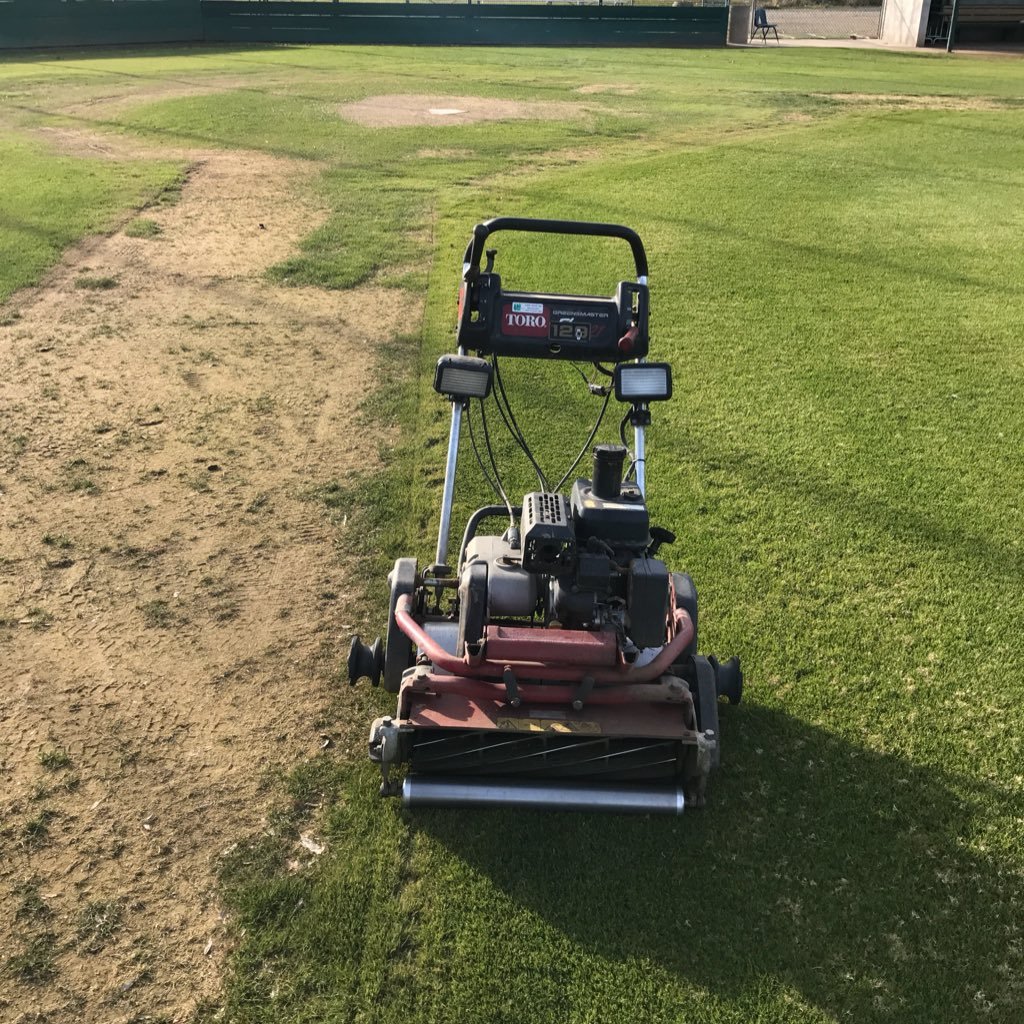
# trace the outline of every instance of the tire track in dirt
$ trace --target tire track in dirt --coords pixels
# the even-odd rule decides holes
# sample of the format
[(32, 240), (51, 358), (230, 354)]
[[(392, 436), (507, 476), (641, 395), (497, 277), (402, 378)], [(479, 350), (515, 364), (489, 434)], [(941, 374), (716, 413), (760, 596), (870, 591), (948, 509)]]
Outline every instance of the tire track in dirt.
[[(146, 211), (161, 232), (154, 239), (93, 238), (72, 251), (42, 286), (21, 294), (5, 308), (0, 337), (0, 656), (6, 683), (0, 690), (0, 913), (14, 953), (40, 931), (54, 935), (53, 975), (40, 985), (0, 976), (0, 1017), (14, 1020), (111, 1021), (163, 1015), (179, 1021), (217, 992), (226, 934), (214, 887), (216, 857), (240, 836), (258, 827), (268, 806), (260, 787), (267, 772), (317, 752), (320, 741), (315, 719), (330, 695), (329, 671), (343, 624), (353, 621), (331, 526), (309, 492), (314, 485), (368, 469), (353, 411), (367, 388), (375, 350), (410, 314), (393, 289), (360, 288), (346, 293), (275, 287), (261, 276), (267, 266), (285, 257), (325, 212), (295, 194), (318, 166), (254, 153), (183, 153), (194, 165), (177, 206)], [(117, 924), (100, 939), (82, 926), (99, 907)], [(340, 749), (362, 742), (339, 725), (333, 737)], [(69, 763), (44, 767), (39, 754), (63, 752)], [(34, 891), (37, 920), (24, 911)], [(86, 277), (111, 287), (81, 287)]]

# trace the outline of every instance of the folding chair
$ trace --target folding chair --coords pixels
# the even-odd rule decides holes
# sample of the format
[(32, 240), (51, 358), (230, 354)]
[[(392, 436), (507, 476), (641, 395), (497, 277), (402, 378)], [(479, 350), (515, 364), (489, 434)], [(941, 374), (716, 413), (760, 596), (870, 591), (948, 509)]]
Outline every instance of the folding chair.
[(760, 33), (765, 46), (767, 42), (767, 32), (770, 30), (774, 33), (776, 41), (779, 44), (779, 38), (776, 24), (768, 22), (766, 9), (762, 8), (756, 8), (754, 14), (752, 39), (757, 37), (758, 33)]

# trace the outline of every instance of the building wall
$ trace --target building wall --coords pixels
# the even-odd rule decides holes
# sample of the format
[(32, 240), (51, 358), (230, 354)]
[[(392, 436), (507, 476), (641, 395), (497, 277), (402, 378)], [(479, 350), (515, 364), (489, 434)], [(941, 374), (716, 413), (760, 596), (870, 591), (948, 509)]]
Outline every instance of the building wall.
[(881, 41), (892, 45), (913, 46), (923, 45), (932, 0), (886, 0), (882, 18)]

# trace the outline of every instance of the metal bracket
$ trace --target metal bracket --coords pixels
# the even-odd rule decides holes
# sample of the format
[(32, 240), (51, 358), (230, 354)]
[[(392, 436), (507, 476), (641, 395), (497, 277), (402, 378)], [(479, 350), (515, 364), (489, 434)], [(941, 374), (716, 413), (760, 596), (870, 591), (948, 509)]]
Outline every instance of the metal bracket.
[(502, 679), (506, 689), (507, 699), (507, 703), (513, 708), (518, 708), (521, 704), (521, 699), (518, 688), (516, 677), (511, 666), (505, 666)]
[(581, 680), (580, 685), (572, 702), (572, 709), (578, 712), (583, 710), (585, 701), (589, 696), (593, 690), (595, 683), (593, 676), (586, 676)]
[(382, 780), (380, 791), (380, 796), (396, 796), (400, 791), (400, 783), (390, 781), (390, 767), (401, 761), (400, 729), (389, 715), (375, 720), (371, 726), (369, 741), (369, 758), (379, 764)]

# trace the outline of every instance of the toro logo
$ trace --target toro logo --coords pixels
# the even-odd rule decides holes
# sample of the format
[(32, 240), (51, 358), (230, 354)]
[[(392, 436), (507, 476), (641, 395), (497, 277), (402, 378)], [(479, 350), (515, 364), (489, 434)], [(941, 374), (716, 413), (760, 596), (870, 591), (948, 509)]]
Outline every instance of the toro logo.
[(548, 311), (544, 305), (537, 303), (514, 302), (502, 305), (501, 332), (506, 335), (516, 336), (547, 337), (549, 320)]

